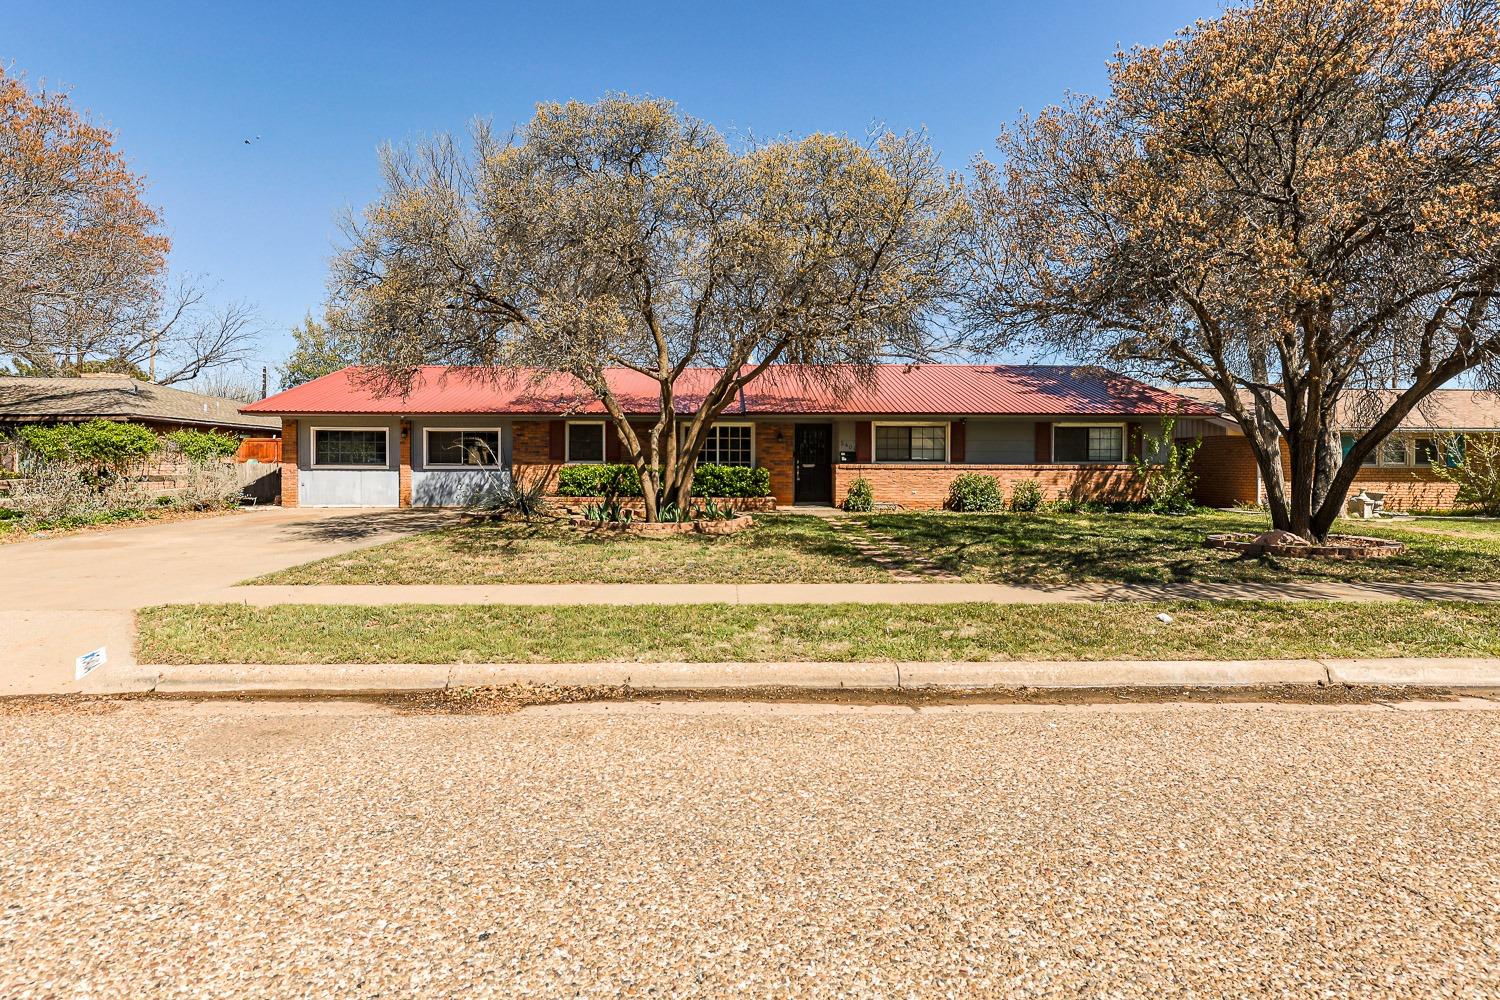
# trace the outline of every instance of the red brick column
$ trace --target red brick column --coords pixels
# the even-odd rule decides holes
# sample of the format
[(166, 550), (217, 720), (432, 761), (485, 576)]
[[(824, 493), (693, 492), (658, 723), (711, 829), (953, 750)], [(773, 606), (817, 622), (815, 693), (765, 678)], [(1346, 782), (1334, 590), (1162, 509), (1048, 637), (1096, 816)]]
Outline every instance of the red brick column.
[(553, 460), (552, 455), (552, 435), (551, 422), (540, 420), (517, 420), (513, 426), (512, 451), (511, 459), (512, 471), (518, 481), (530, 482), (533, 476), (541, 476), (546, 482), (555, 479), (556, 470), (561, 466), (561, 459)]
[(282, 424), (281, 471), (281, 505), (287, 507), (298, 507), (298, 454), (297, 421), (283, 418)]
[(794, 501), (794, 453), (795, 425), (790, 423), (771, 423), (757, 422), (755, 430), (756, 464), (769, 470), (772, 494), (779, 505), (791, 505)]
[(402, 420), (399, 425), (400, 444), (399, 449), (399, 466), (398, 507), (410, 507), (412, 490), (411, 459), (411, 422)]

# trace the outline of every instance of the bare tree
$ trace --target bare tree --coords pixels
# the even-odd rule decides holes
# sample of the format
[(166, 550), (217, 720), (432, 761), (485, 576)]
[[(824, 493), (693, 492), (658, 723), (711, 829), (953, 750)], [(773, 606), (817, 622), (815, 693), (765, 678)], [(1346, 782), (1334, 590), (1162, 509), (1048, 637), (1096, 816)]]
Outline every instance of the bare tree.
[[(976, 245), (972, 317), (999, 330), (991, 346), (1033, 343), (1176, 382), (1201, 381), (1214, 385), (1255, 451), (1276, 527), (1316, 540), (1326, 537), (1362, 462), (1433, 391), (1466, 371), (1480, 384), (1500, 383), (1500, 340), (1494, 298), (1500, 267), (1500, 22), (1495, 0), (1263, 0), (1195, 25), (1164, 45), (1116, 55), (1108, 99), (1080, 98), (1021, 122), (1001, 136), (1001, 166), (979, 163), (975, 197), (985, 239)], [(1338, 417), (1340, 403), (1367, 412), (1366, 430), (1344, 455)], [(1282, 443), (1289, 454), (1290, 476), (1282, 474)]]
[[(679, 116), (670, 102), (617, 96), (592, 104), (542, 104), (527, 128), (505, 138), (477, 125), (470, 156), (445, 137), (412, 150), (385, 150), (383, 196), (347, 227), (348, 248), (337, 259), (333, 284), (339, 305), (390, 386), (407, 387), (422, 363), (478, 365), (498, 375), (527, 369), (568, 375), (602, 402), (629, 459), (642, 475), (647, 518), (657, 519), (659, 499), (687, 505), (695, 462), (714, 420), (747, 384), (778, 363), (794, 362), (801, 377), (839, 382), (866, 377), (879, 358), (928, 358), (940, 347), (933, 318), (950, 285), (956, 243), (968, 216), (959, 184), (942, 169), (924, 136), (882, 133), (863, 143), (826, 134), (735, 149), (704, 122)], [(661, 409), (645, 435), (638, 434), (606, 372), (626, 368), (654, 384)], [(689, 367), (710, 367), (717, 373), (688, 401), (678, 389)]]
[(263, 329), (257, 309), (243, 300), (212, 306), (207, 303), (208, 287), (200, 281), (188, 278), (179, 281), (158, 310), (137, 323), (129, 321), (107, 331), (106, 351), (143, 368), (151, 380), (164, 385), (193, 380), (207, 372), (244, 363), (255, 354)]

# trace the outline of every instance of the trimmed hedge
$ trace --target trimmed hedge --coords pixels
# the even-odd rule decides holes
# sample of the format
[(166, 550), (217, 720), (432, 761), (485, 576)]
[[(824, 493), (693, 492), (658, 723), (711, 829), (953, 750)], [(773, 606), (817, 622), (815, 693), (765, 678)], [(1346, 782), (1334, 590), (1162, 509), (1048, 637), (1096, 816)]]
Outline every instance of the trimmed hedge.
[(694, 474), (693, 491), (696, 496), (718, 498), (757, 498), (769, 496), (771, 492), (769, 470), (762, 467), (733, 466), (705, 464), (698, 466)]
[[(584, 497), (607, 496), (642, 497), (642, 488), (639, 473), (632, 465), (617, 464), (613, 465), (566, 465), (559, 469), (557, 495), (567, 497)], [(770, 473), (766, 468), (706, 464), (696, 467), (693, 490), (695, 496), (719, 498), (756, 498), (770, 496)]]
[(558, 471), (558, 495), (568, 497), (590, 497), (612, 495), (638, 497), (643, 495), (639, 472), (632, 465), (614, 464), (610, 465), (564, 465)]

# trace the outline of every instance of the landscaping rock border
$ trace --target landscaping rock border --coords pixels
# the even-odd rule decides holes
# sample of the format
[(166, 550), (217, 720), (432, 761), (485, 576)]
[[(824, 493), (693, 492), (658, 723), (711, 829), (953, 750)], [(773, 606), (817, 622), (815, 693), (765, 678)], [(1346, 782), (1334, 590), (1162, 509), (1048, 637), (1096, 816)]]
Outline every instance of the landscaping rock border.
[[(719, 497), (703, 498), (695, 496), (693, 499), (696, 504), (711, 500), (722, 508), (726, 507), (743, 512), (774, 512), (777, 508), (776, 497), (723, 498)], [(604, 504), (605, 498), (601, 496), (566, 496), (556, 495), (548, 498), (554, 505), (571, 513), (581, 513), (586, 506)], [(644, 509), (639, 498), (623, 497), (619, 499), (624, 508), (633, 510), (636, 516), (643, 516)]]
[(570, 524), (585, 530), (625, 534), (648, 539), (674, 537), (688, 534), (731, 535), (751, 526), (754, 522), (748, 514), (728, 519), (703, 519), (681, 522), (649, 522), (643, 521), (619, 522), (601, 522), (579, 516), (570, 518)]
[(1334, 535), (1324, 544), (1307, 543), (1301, 540), (1293, 541), (1267, 540), (1265, 536), (1248, 533), (1225, 533), (1208, 535), (1205, 543), (1209, 547), (1225, 549), (1251, 555), (1269, 555), (1296, 558), (1314, 558), (1356, 560), (1387, 558), (1405, 550), (1405, 543), (1392, 539), (1345, 535)]

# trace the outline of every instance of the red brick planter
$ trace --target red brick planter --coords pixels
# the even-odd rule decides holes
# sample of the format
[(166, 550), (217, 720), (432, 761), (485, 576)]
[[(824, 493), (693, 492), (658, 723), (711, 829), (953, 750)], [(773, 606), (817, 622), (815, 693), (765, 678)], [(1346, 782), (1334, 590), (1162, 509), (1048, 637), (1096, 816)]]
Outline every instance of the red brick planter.
[(1225, 549), (1251, 555), (1268, 555), (1297, 558), (1313, 558), (1355, 560), (1386, 558), (1404, 551), (1406, 544), (1395, 540), (1362, 536), (1334, 535), (1324, 544), (1265, 542), (1261, 536), (1248, 533), (1226, 533), (1207, 536), (1206, 543), (1209, 547)]
[[(736, 511), (749, 512), (774, 512), (778, 506), (775, 496), (750, 498), (709, 498), (721, 508), (727, 507)], [(586, 506), (603, 504), (606, 498), (598, 497), (552, 496), (549, 501), (559, 508), (572, 513), (581, 513)], [(622, 508), (632, 510), (637, 517), (643, 517), (645, 511), (639, 498), (621, 498)], [(704, 503), (706, 499), (695, 496), (693, 500), (695, 504)]]
[(693, 534), (716, 535), (731, 535), (753, 525), (753, 519), (746, 514), (724, 520), (711, 520), (705, 519), (682, 522), (649, 522), (643, 521), (619, 522), (601, 522), (582, 517), (574, 517), (569, 520), (575, 527), (592, 532), (627, 535), (649, 539), (666, 538)]

